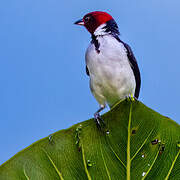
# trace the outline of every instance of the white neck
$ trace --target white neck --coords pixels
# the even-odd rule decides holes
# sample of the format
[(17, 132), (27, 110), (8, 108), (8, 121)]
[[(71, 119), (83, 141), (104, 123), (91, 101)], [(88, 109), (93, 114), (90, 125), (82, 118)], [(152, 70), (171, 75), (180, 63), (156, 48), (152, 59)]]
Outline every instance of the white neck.
[(110, 32), (106, 32), (106, 29), (104, 28), (106, 25), (106, 23), (105, 23), (101, 25), (95, 30), (94, 35), (97, 36), (101, 36), (105, 35), (110, 34)]

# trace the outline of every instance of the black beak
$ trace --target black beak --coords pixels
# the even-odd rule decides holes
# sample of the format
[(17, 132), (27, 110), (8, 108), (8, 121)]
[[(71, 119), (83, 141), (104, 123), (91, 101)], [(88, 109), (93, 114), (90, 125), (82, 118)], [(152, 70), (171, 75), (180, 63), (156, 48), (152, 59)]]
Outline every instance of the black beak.
[(84, 24), (83, 19), (81, 19), (77, 21), (73, 24), (80, 25), (84, 26)]

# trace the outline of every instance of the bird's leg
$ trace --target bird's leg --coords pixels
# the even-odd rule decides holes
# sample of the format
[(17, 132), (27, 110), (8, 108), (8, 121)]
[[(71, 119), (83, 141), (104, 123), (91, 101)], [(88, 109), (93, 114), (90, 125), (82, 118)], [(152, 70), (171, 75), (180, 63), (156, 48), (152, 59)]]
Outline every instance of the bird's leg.
[(96, 124), (99, 130), (100, 129), (101, 129), (102, 126), (105, 126), (105, 122), (104, 121), (101, 117), (99, 113), (105, 108), (105, 105), (101, 105), (99, 109), (94, 113), (94, 119)]

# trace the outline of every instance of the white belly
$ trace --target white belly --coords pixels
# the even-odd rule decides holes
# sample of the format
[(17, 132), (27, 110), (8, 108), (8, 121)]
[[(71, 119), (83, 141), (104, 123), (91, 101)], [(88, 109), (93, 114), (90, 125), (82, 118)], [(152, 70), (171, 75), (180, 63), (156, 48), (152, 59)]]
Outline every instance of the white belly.
[(118, 101), (125, 98), (130, 94), (134, 95), (135, 89), (136, 84), (134, 75), (129, 63), (126, 51), (123, 44), (117, 41), (114, 37), (108, 36), (99, 37), (98, 41), (100, 44), (99, 48), (100, 52), (99, 54), (95, 49), (94, 44), (90, 44), (86, 52), (86, 64), (88, 68), (90, 75), (90, 87), (92, 92), (99, 104), (103, 105), (107, 104), (111, 107)]

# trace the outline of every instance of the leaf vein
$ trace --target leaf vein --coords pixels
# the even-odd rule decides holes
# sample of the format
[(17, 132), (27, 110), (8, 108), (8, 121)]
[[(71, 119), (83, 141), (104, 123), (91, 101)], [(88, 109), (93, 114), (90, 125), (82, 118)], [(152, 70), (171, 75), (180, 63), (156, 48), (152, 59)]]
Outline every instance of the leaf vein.
[(51, 158), (45, 150), (43, 148), (43, 150), (51, 163), (59, 176), (61, 180), (65, 180), (64, 179), (61, 173), (58, 169), (57, 167)]
[(158, 152), (157, 152), (155, 157), (150, 167), (143, 178), (141, 179), (144, 180), (152, 168), (155, 162), (156, 161), (159, 154), (159, 149), (158, 147)]
[(180, 149), (175, 157), (173, 162), (172, 163), (171, 168), (170, 168), (168, 173), (165, 179), (165, 180), (169, 180), (168, 179), (171, 173), (177, 159), (180, 153)]
[(126, 167), (122, 160), (120, 158), (116, 153), (112, 147), (108, 141), (108, 143), (113, 153), (120, 162), (125, 168), (126, 170)]
[(101, 152), (101, 153), (104, 164), (106, 170), (109, 180), (111, 180), (111, 177), (106, 164), (102, 151), (102, 148), (100, 146)]
[(87, 164), (85, 158), (84, 150), (83, 145), (81, 146), (82, 154), (83, 162), (85, 170), (85, 172), (87, 176), (88, 180), (91, 180), (91, 177), (89, 173), (87, 168)]
[(25, 176), (27, 180), (31, 180), (30, 179), (26, 173), (25, 168), (23, 170)]
[(145, 140), (144, 141), (140, 147), (136, 152), (132, 158), (131, 157), (131, 162), (133, 160), (138, 153), (142, 148), (147, 141), (151, 134), (152, 134), (153, 130), (154, 129), (152, 129)]

